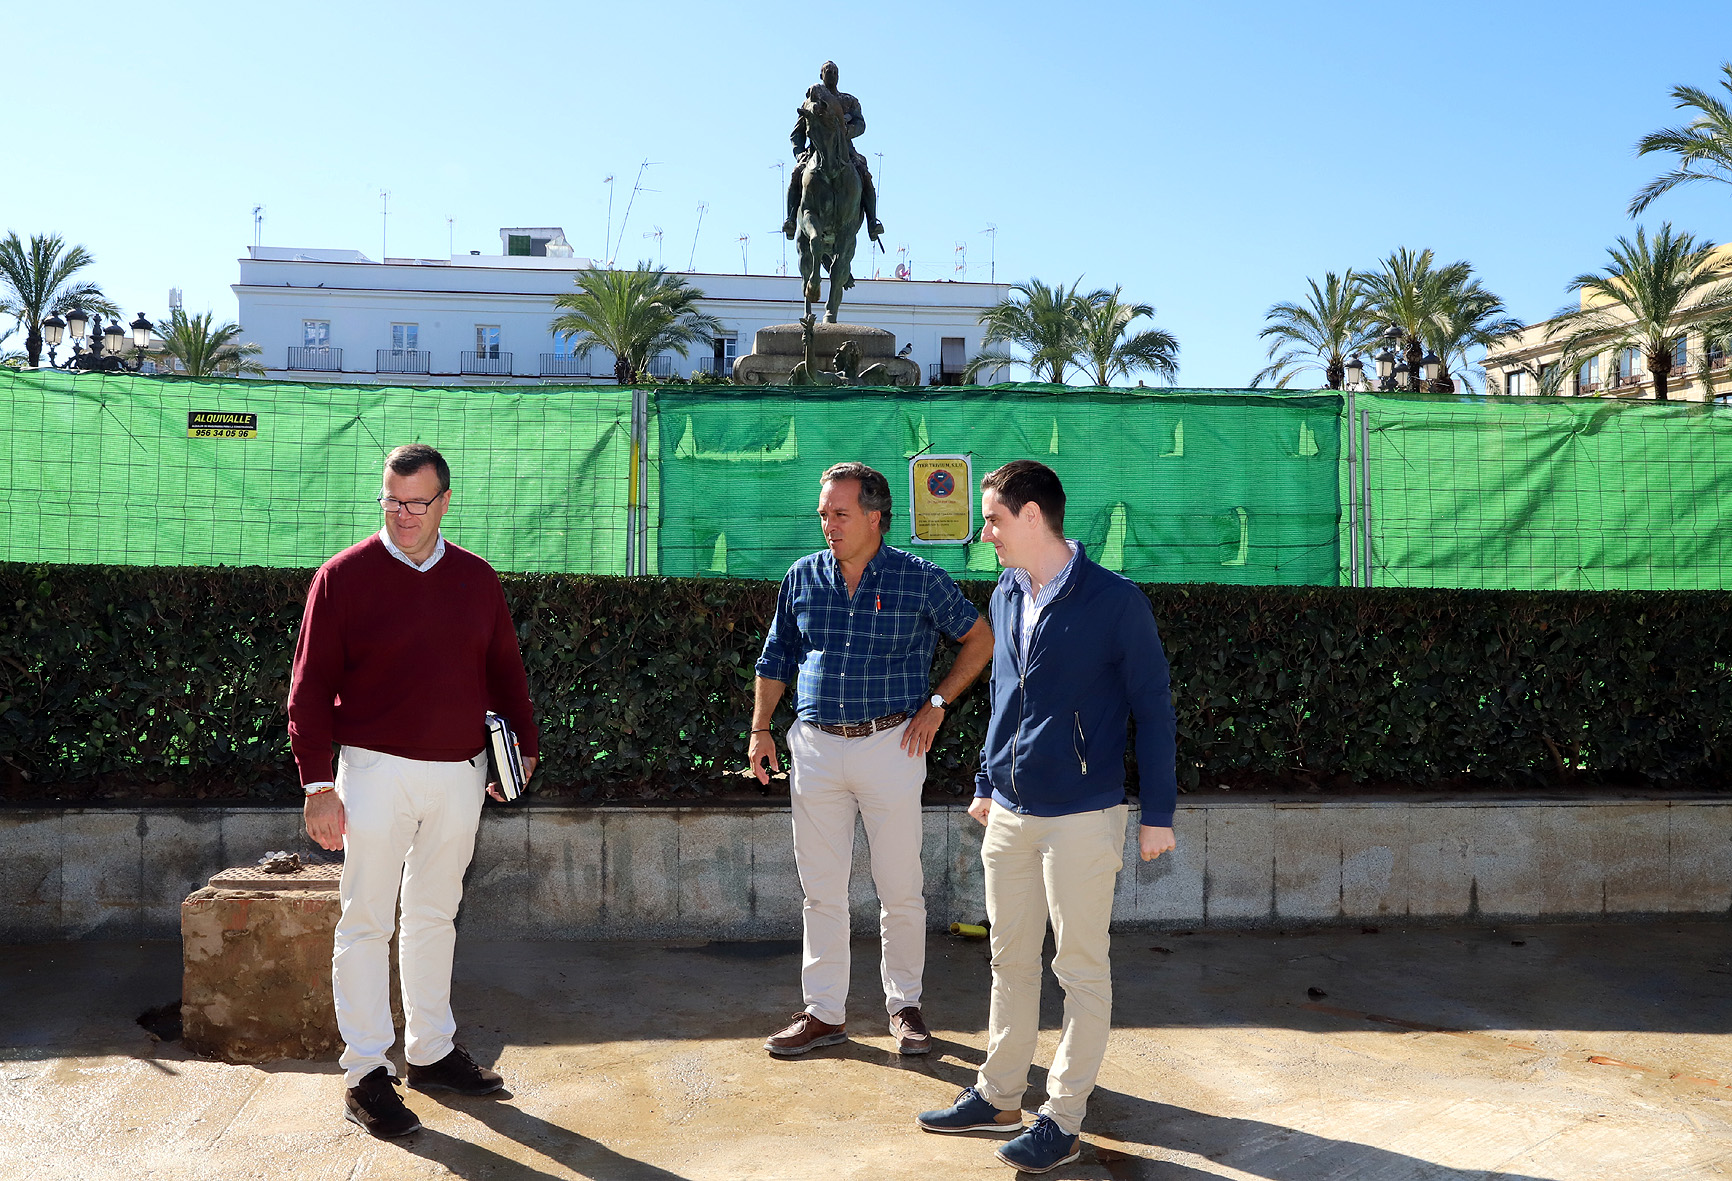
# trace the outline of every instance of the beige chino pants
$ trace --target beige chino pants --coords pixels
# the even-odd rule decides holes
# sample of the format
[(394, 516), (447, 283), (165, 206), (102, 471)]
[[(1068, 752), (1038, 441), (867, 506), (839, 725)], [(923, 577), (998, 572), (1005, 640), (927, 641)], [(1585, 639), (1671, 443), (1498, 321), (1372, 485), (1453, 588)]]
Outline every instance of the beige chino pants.
[(1065, 993), (1061, 1037), (1046, 1081), (1048, 1098), (1040, 1109), (1070, 1135), (1078, 1134), (1107, 1047), (1112, 1003), (1108, 932), (1117, 873), (1122, 869), (1129, 805), (1059, 817), (1036, 817), (993, 805), (982, 847), (992, 966), (987, 1058), (978, 1074), (977, 1090), (999, 1110), (1015, 1110), (1021, 1105), (1038, 1041), (1041, 955), (1049, 915), (1057, 948), (1051, 966)]
[(433, 1065), (451, 1051), (456, 1027), (450, 1002), (455, 937), (454, 920), (462, 897), (463, 877), (472, 858), (488, 767), (484, 756), (461, 762), (426, 762), (345, 745), (341, 750), (335, 787), (345, 807), (345, 858), (339, 889), (341, 909), (335, 933), (332, 973), (336, 1018), (345, 1046), (340, 1062), (350, 1087), (381, 1065), (396, 1073), (386, 1054), (396, 1040), (389, 1003), (389, 945), (401, 905), (399, 957), (407, 1061), (418, 1066)]
[(835, 736), (798, 721), (788, 731), (794, 852), (804, 896), (802, 987), (806, 1010), (828, 1024), (843, 1024), (851, 969), (849, 887), (857, 812), (863, 822), (869, 845), (872, 878), (881, 906), (881, 976), (888, 1014), (920, 1004), (925, 954), (926, 920), (921, 859), (922, 823), (920, 795), (926, 772), (926, 757), (911, 757), (899, 746), (906, 725), (854, 739)]

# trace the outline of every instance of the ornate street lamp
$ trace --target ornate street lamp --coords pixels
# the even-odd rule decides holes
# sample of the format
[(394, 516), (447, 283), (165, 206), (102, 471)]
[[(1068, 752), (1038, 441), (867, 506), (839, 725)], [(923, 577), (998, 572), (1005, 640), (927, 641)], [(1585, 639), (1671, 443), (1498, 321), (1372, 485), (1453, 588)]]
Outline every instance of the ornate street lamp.
[[(100, 313), (91, 317), (75, 306), (63, 320), (52, 314), (40, 324), (44, 342), (49, 347), (49, 367), (69, 370), (103, 372), (138, 372), (142, 370), (145, 349), (148, 345), (153, 326), (141, 311), (129, 326), (136, 357), (130, 365), (123, 358), (127, 332), (116, 318), (104, 329)], [(56, 348), (68, 334), (72, 338), (73, 354), (64, 365), (56, 361)], [(87, 348), (84, 343), (87, 337), (90, 343)]]
[(1439, 380), (1442, 372), (1442, 363), (1439, 357), (1433, 352), (1428, 350), (1421, 361), (1422, 370), (1425, 384), (1424, 388), (1433, 392), (1450, 392), (1451, 387), (1445, 385)]
[(1344, 385), (1348, 388), (1361, 387), (1364, 380), (1364, 368), (1363, 363), (1358, 355), (1354, 353), (1344, 365)]

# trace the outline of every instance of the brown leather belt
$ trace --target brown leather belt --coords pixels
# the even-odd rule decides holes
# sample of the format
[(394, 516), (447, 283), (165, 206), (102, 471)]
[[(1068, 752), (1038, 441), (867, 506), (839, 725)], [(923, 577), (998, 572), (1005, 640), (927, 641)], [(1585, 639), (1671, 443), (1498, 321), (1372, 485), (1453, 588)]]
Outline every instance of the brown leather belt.
[(907, 711), (903, 711), (864, 722), (851, 724), (830, 724), (812, 723), (817, 729), (830, 734), (846, 738), (865, 737), (877, 732), (889, 729), (904, 722), (911, 716)]

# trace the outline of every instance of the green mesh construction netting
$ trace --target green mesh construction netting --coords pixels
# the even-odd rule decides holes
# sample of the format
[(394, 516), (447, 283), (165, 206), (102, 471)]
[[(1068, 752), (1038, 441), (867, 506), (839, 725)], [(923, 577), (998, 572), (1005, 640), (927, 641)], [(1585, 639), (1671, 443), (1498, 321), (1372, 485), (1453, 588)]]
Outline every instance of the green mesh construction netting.
[(1596, 399), (1359, 395), (1356, 408), (1366, 414), (1373, 585), (1539, 589), (1718, 589), (1732, 586), (1732, 407), (1694, 403)]
[[(613, 388), (549, 388), (525, 395), (497, 390), (393, 388), (0, 370), (0, 425), (5, 501), (0, 517), (0, 560), (115, 564), (312, 566), (378, 528), (382, 456), (397, 444), (419, 441), (439, 447), (453, 469), (453, 501), (444, 532), (504, 570), (624, 573), (632, 395)], [(257, 437), (189, 437), (189, 414), (256, 415)]]
[[(898, 391), (753, 389), (661, 391), (654, 400), (660, 427), (660, 573), (779, 578), (794, 559), (821, 546), (815, 513), (820, 472), (842, 459), (863, 461), (888, 475), (897, 506), (889, 543), (909, 545), (909, 460), (918, 454), (972, 454), (975, 480), (1011, 459), (1031, 457), (1051, 465), (1063, 479), (1068, 499), (1066, 531), (1105, 564), (1141, 581), (1332, 585), (1338, 578), (1339, 396), (1197, 391), (1112, 391), (1023, 385)], [(958, 576), (997, 577), (998, 567), (990, 545), (911, 545)]]
[[(821, 542), (814, 514), (819, 473), (839, 460), (863, 460), (888, 474), (897, 501), (891, 543), (909, 545), (909, 458), (920, 454), (969, 453), (977, 478), (1011, 458), (1037, 457), (1061, 473), (1070, 496), (1067, 529), (1105, 563), (1140, 581), (1343, 584), (1369, 512), (1373, 585), (1556, 589), (1683, 589), (1732, 587), (1732, 407), (1590, 399), (1358, 394), (1350, 417), (1341, 395), (1234, 391), (1114, 391), (1023, 385), (889, 391), (666, 386), (641, 398), (645, 556), (631, 568), (664, 575), (775, 578)], [(379, 464), (389, 447), (412, 440), (436, 444), (453, 463), (455, 496), (446, 532), (505, 570), (626, 574), (633, 391), (612, 387), (405, 388), (0, 371), (0, 560), (126, 564), (311, 566), (378, 527)], [(912, 547), (964, 578), (997, 575), (991, 548), (977, 544)], [(189, 414), (256, 415), (257, 437), (189, 437)], [(1368, 447), (1369, 465), (1348, 464), (1348, 439)]]

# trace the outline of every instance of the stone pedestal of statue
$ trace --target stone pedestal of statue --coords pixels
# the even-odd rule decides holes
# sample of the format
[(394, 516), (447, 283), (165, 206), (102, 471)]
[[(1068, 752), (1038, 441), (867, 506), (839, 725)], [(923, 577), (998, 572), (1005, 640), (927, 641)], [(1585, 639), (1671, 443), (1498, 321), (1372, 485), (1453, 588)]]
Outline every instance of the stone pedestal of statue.
[[(856, 324), (818, 322), (814, 326), (814, 353), (820, 367), (828, 369), (836, 352), (844, 342), (853, 341), (861, 351), (861, 371), (880, 365), (883, 379), (867, 383), (908, 387), (920, 384), (919, 364), (898, 355), (895, 335), (887, 330)], [(768, 326), (755, 332), (753, 353), (736, 358), (733, 370), (733, 381), (747, 385), (785, 385), (790, 383), (796, 365), (804, 360), (803, 327), (798, 323)]]

